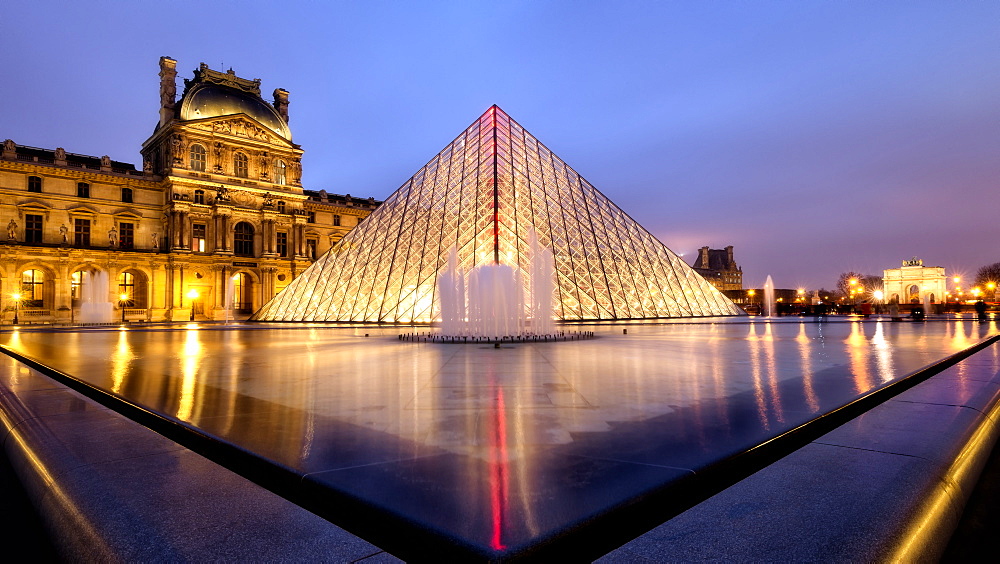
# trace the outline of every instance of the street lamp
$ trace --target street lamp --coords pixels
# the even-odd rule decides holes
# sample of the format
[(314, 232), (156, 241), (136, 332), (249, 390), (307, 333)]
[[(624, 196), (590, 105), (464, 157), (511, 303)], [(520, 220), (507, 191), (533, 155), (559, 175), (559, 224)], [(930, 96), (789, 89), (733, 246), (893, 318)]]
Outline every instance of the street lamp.
[(849, 282), (851, 289), (850, 293), (851, 295), (851, 300), (852, 304), (856, 304), (856, 298), (855, 296), (857, 292), (855, 288), (859, 282), (857, 278), (850, 278)]
[(198, 290), (192, 289), (187, 293), (187, 297), (191, 300), (191, 308), (190, 321), (194, 322), (195, 316), (194, 307), (195, 301), (199, 296)]
[(128, 294), (123, 292), (119, 294), (119, 303), (121, 311), (121, 323), (124, 325), (126, 322), (126, 313), (125, 309), (129, 298)]
[(995, 302), (997, 301), (996, 294), (996, 286), (997, 286), (995, 282), (988, 282), (986, 285), (993, 295), (993, 301)]
[(18, 326), (19, 322), (18, 314), (19, 302), (21, 301), (22, 295), (19, 293), (12, 294), (12, 298), (14, 301), (14, 313), (13, 324)]

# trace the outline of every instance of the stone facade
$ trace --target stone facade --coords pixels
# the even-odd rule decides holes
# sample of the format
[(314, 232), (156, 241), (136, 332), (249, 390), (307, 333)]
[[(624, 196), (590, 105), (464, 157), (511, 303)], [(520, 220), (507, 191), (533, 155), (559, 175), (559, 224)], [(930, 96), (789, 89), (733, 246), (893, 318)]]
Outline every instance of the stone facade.
[(64, 151), (34, 148), (6, 140), (0, 153), (0, 220), (8, 229), (0, 244), (0, 305), (5, 323), (13, 318), (13, 294), (21, 293), (20, 322), (73, 322), (79, 314), (80, 284), (84, 273), (106, 272), (110, 281), (109, 298), (130, 320), (157, 321), (184, 320), (191, 318), (212, 320), (244, 318), (265, 303), (362, 220), (381, 202), (303, 189), (301, 182), (301, 147), (292, 142), (288, 122), (288, 92), (277, 88), (271, 105), (261, 99), (258, 80), (250, 81), (201, 66), (176, 100), (176, 61), (165, 57), (160, 59), (161, 105), (156, 131), (142, 146), (143, 167)]
[(946, 276), (944, 267), (924, 267), (921, 259), (914, 259), (902, 261), (901, 268), (884, 270), (883, 283), (884, 300), (888, 303), (896, 302), (901, 304), (914, 303), (937, 303), (946, 301)]
[(733, 246), (728, 246), (723, 249), (711, 249), (706, 246), (699, 249), (699, 255), (692, 267), (719, 290), (725, 292), (742, 290), (742, 268), (735, 263), (733, 253)]

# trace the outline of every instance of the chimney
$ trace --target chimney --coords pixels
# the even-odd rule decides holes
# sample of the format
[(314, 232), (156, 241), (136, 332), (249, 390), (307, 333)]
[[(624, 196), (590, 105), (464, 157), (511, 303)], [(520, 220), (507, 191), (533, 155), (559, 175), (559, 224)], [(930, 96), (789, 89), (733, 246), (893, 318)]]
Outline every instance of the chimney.
[(274, 102), (273, 104), (282, 118), (287, 124), (289, 121), (288, 109), (289, 101), (288, 102), (289, 92), (283, 89), (279, 88), (274, 90), (273, 94), (274, 98)]
[(161, 127), (175, 118), (176, 76), (177, 72), (176, 69), (177, 61), (169, 57), (161, 56), (159, 60), (160, 72), (160, 102), (161, 102), (159, 127)]
[(709, 246), (705, 246), (699, 249), (699, 253), (698, 268), (709, 269)]
[(731, 269), (735, 267), (734, 255), (733, 250), (733, 246), (731, 245), (724, 248), (727, 254), (727, 269)]

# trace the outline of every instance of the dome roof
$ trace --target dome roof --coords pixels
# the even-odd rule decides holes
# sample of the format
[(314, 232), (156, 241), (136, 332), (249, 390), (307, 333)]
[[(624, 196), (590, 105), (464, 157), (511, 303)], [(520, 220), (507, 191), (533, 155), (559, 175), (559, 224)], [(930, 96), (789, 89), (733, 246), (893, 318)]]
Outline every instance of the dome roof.
[(209, 83), (194, 84), (185, 95), (180, 109), (179, 120), (193, 120), (244, 113), (283, 138), (291, 142), (291, 134), (290, 130), (275, 108), (268, 104), (258, 96), (247, 92), (221, 85)]

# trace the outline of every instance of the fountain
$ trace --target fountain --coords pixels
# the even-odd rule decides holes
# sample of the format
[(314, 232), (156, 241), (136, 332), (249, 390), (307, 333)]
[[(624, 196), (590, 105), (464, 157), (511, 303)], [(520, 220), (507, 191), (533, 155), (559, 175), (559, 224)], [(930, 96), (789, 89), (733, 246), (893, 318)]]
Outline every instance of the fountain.
[[(530, 275), (529, 288), (526, 296), (520, 269), (508, 265), (496, 263), (477, 266), (466, 275), (458, 266), (457, 249), (449, 251), (447, 266), (438, 276), (437, 283), (441, 315), (440, 334), (432, 337), (433, 341), (457, 342), (494, 341), (555, 340), (573, 339), (592, 336), (592, 332), (574, 332), (558, 331), (552, 318), (554, 283), (553, 255), (549, 250), (540, 245), (533, 229), (528, 236), (531, 255), (528, 266)], [(400, 335), (403, 340), (426, 340), (425, 334)]]
[(768, 275), (764, 285), (764, 306), (766, 313), (766, 317), (776, 317), (776, 305), (773, 281), (770, 275)]
[(84, 272), (81, 283), (81, 302), (79, 318), (79, 323), (111, 323), (113, 318), (113, 305), (109, 300), (109, 283), (107, 271), (95, 270)]

